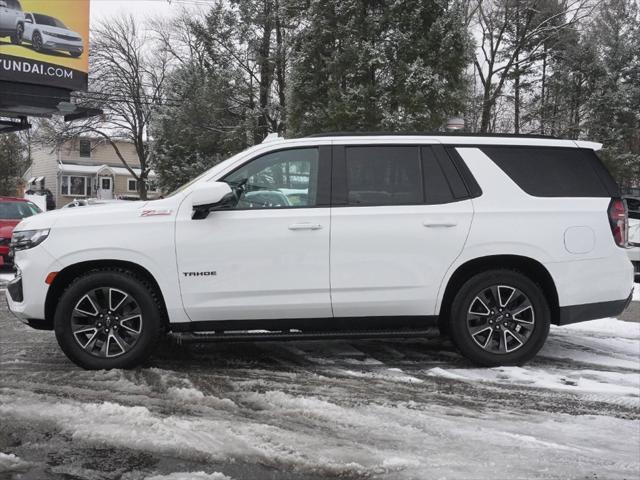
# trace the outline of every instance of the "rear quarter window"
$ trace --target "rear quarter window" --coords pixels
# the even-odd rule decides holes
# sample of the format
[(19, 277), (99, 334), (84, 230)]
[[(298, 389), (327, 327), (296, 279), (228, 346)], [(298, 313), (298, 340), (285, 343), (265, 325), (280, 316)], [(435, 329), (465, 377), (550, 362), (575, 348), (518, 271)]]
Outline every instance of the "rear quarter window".
[(506, 146), (483, 146), (479, 148), (490, 158), (521, 188), (530, 195), (540, 197), (611, 197), (620, 195), (619, 189), (616, 183), (593, 150), (589, 149), (548, 147)]

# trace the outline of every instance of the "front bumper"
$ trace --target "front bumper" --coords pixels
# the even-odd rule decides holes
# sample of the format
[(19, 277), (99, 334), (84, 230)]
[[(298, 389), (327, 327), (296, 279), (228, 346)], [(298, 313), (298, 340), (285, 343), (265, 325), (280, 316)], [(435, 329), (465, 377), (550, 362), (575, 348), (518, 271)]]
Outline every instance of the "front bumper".
[(61, 270), (60, 264), (40, 245), (31, 249), (16, 251), (14, 261), (16, 268), (16, 276), (13, 281), (8, 284), (6, 299), (10, 311), (23, 322), (31, 324), (34, 319), (41, 321), (45, 319), (45, 303), (49, 285), (44, 282), (48, 273)]
[(616, 301), (601, 302), (560, 307), (560, 315), (558, 325), (566, 325), (579, 322), (607, 318), (616, 317), (625, 311), (631, 302), (633, 297), (633, 288), (628, 298)]
[(43, 39), (43, 47), (46, 49), (53, 50), (64, 51), (72, 53), (77, 53), (81, 54), (84, 49), (83, 43), (71, 42), (51, 37), (45, 36)]
[(22, 276), (16, 276), (13, 280), (8, 283), (7, 288), (7, 292), (12, 301), (16, 303), (21, 303), (24, 301), (24, 297), (22, 283)]

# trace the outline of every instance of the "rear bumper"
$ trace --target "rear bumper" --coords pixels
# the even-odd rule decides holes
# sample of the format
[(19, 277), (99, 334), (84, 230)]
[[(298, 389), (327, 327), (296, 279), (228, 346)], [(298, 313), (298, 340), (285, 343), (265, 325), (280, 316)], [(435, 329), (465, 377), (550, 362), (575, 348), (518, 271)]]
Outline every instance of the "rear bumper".
[(633, 289), (628, 298), (616, 301), (601, 302), (560, 307), (560, 313), (558, 325), (566, 325), (579, 322), (605, 318), (615, 317), (621, 314), (628, 307), (632, 300), (633, 294)]

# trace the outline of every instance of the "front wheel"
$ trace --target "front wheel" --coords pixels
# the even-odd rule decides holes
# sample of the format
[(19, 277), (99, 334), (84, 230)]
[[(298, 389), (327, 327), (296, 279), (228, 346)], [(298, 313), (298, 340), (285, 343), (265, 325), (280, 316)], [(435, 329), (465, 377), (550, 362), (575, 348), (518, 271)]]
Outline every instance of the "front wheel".
[(454, 299), (452, 307), (449, 328), (451, 338), (463, 355), (475, 363), (485, 366), (512, 365), (519, 365), (533, 358), (542, 347), (548, 335), (551, 315), (548, 303), (540, 287), (526, 276), (516, 271), (506, 270), (494, 270), (475, 275), (464, 284)]
[(33, 49), (38, 52), (41, 52), (43, 49), (43, 42), (41, 34), (39, 32), (35, 32), (33, 35), (32, 42)]
[(117, 270), (94, 270), (75, 280), (64, 292), (57, 307), (54, 319), (54, 327), (57, 340), (64, 353), (76, 364), (87, 369), (131, 368), (143, 361), (153, 352), (162, 333), (162, 311), (152, 288), (141, 279), (129, 272)]

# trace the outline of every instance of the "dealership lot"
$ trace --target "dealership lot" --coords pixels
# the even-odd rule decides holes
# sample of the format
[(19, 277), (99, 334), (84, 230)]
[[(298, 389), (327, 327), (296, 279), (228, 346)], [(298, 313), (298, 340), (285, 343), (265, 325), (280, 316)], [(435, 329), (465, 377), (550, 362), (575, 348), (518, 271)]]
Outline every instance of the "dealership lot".
[(176, 472), (205, 472), (201, 478), (409, 478), (468, 478), (636, 478), (640, 464), (640, 323), (604, 320), (553, 330), (545, 347), (536, 359), (524, 367), (483, 369), (473, 368), (437, 335), (423, 340), (252, 343), (183, 347), (168, 345), (143, 368), (130, 371), (90, 372), (77, 369), (60, 351), (51, 332), (38, 332), (22, 325), (9, 314), (2, 298), (0, 310), (0, 359), (2, 374), (0, 389), (0, 478), (141, 479), (153, 474), (170, 480)]

